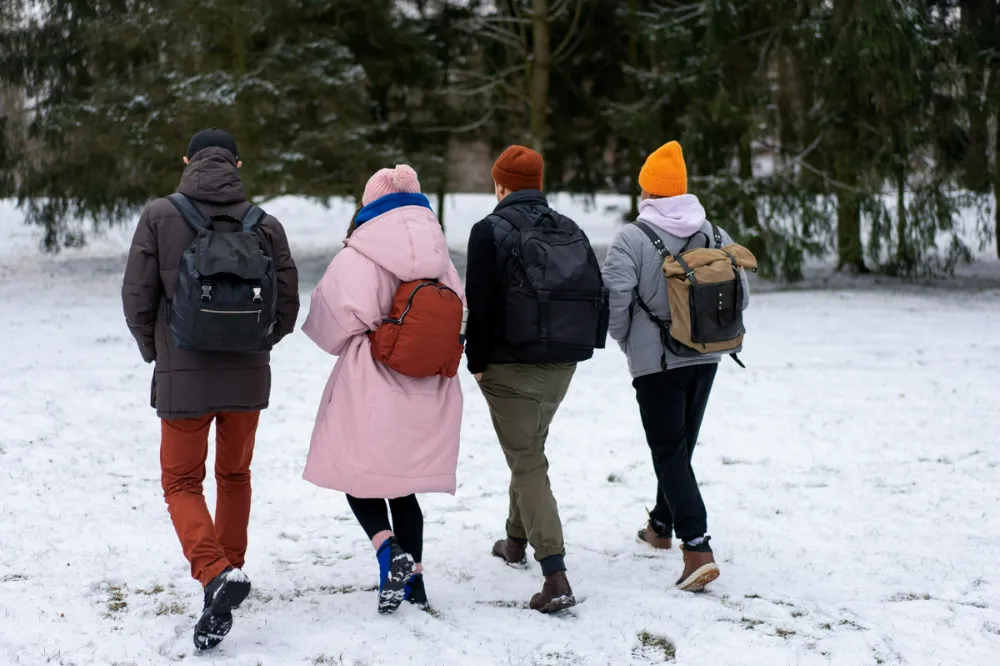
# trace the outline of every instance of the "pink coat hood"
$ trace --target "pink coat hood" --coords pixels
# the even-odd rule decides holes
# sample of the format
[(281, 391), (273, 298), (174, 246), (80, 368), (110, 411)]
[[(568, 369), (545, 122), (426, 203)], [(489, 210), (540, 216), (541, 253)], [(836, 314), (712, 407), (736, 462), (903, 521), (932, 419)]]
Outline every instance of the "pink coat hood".
[(433, 211), (421, 206), (402, 206), (361, 224), (333, 260), (312, 296), (310, 310), (302, 330), (323, 350), (338, 357), (320, 402), (304, 476), (314, 484), (364, 498), (395, 498), (415, 493), (438, 492), (455, 493), (463, 399), (459, 380), (439, 377), (416, 379), (397, 374), (372, 358), (367, 331), (379, 327), (401, 282), (422, 278), (439, 279), (464, 299), (463, 287), (449, 256), (446, 240)]
[(639, 219), (679, 238), (685, 239), (692, 236), (702, 229), (706, 221), (706, 212), (695, 195), (686, 194), (673, 197), (643, 200), (639, 207)]

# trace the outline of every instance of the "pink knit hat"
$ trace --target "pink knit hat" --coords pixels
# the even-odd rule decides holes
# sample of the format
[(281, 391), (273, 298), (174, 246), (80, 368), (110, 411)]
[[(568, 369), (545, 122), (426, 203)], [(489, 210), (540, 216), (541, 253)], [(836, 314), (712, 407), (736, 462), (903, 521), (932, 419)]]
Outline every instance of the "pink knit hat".
[(393, 169), (384, 168), (375, 173), (367, 182), (361, 204), (366, 206), (378, 199), (391, 193), (420, 193), (421, 191), (417, 173), (409, 165), (398, 165)]

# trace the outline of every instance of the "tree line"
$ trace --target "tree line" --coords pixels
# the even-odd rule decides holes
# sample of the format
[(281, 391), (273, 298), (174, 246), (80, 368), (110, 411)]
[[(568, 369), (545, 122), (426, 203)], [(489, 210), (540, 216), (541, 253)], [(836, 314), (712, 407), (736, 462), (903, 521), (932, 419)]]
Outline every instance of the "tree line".
[(194, 129), (214, 124), (234, 131), (248, 159), (244, 176), (257, 199), (291, 193), (319, 198), (358, 195), (368, 174), (380, 166), (406, 160), (420, 171), (426, 190), (442, 198), (449, 191), (448, 156), (477, 141), (498, 150), (513, 141), (532, 145), (547, 158), (546, 188), (587, 195), (612, 191), (630, 195), (630, 217), (637, 214), (638, 171), (646, 154), (668, 139), (680, 139), (688, 161), (692, 191), (701, 196), (711, 216), (732, 229), (761, 259), (764, 273), (795, 280), (808, 257), (835, 253), (839, 269), (909, 275), (950, 270), (973, 251), (958, 234), (960, 217), (976, 224), (974, 244), (1000, 246), (1000, 131), (1000, 0), (239, 0), (9, 0), (0, 11), (0, 75), (4, 91), (17, 90), (26, 103), (0, 106), (0, 195), (19, 199), (52, 248), (80, 238), (72, 220), (121, 221), (142, 204), (177, 185), (177, 155)]

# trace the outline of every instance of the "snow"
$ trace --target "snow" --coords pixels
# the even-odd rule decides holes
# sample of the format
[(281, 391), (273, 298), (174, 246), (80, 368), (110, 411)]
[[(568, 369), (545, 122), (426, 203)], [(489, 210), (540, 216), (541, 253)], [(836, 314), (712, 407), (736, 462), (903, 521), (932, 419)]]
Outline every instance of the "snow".
[[(426, 519), (425, 567), (433, 615), (405, 606), (396, 617), (379, 616), (376, 609), (377, 562), (343, 497), (300, 480), (315, 411), (333, 360), (296, 333), (274, 351), (272, 407), (262, 417), (254, 465), (254, 503), (247, 568), (255, 588), (226, 641), (211, 654), (194, 657), (191, 634), (201, 598), (176, 541), (159, 488), (158, 422), (148, 406), (150, 368), (142, 364), (121, 316), (119, 293), (127, 229), (55, 258), (36, 255), (37, 233), (19, 226), (11, 207), (0, 204), (0, 601), (0, 665), (165, 665), (187, 659), (222, 666), (361, 664), (552, 666), (651, 664), (666, 659), (660, 637), (672, 642), (679, 665), (991, 665), (1000, 649), (1000, 497), (996, 378), (1000, 372), (1000, 291), (803, 291), (757, 294), (748, 315), (747, 371), (723, 364), (695, 458), (722, 577), (702, 596), (671, 589), (682, 567), (678, 550), (656, 553), (633, 541), (653, 498), (654, 479), (622, 353), (613, 347), (581, 366), (552, 428), (547, 454), (567, 537), (569, 576), (581, 604), (566, 616), (548, 619), (523, 608), (542, 580), (536, 563), (526, 571), (504, 567), (488, 554), (506, 518), (508, 473), (475, 381), (462, 371), (466, 402), (458, 495), (421, 497)], [(279, 199), (264, 206), (285, 220), (296, 252), (323, 259), (337, 248), (351, 209), (343, 202), (326, 212), (303, 200)], [(449, 201), (450, 239), (456, 245), (489, 206), (488, 198), (456, 197)], [(584, 223), (597, 240), (614, 231), (600, 205)], [(215, 484), (205, 484), (211, 507)]]

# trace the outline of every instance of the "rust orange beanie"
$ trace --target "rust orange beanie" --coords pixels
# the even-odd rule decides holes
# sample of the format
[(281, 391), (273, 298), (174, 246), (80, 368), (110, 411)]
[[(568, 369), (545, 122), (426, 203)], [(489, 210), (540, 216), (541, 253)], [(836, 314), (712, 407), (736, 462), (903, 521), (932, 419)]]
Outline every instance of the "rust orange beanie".
[(659, 148), (648, 157), (640, 172), (639, 183), (643, 190), (655, 196), (662, 197), (670, 197), (682, 195), (687, 193), (687, 173), (681, 146), (678, 142), (672, 141)]
[(510, 191), (518, 191), (528, 189), (542, 190), (543, 184), (544, 160), (538, 152), (524, 146), (514, 145), (506, 149), (495, 162), (491, 174), (494, 181), (499, 185)]

